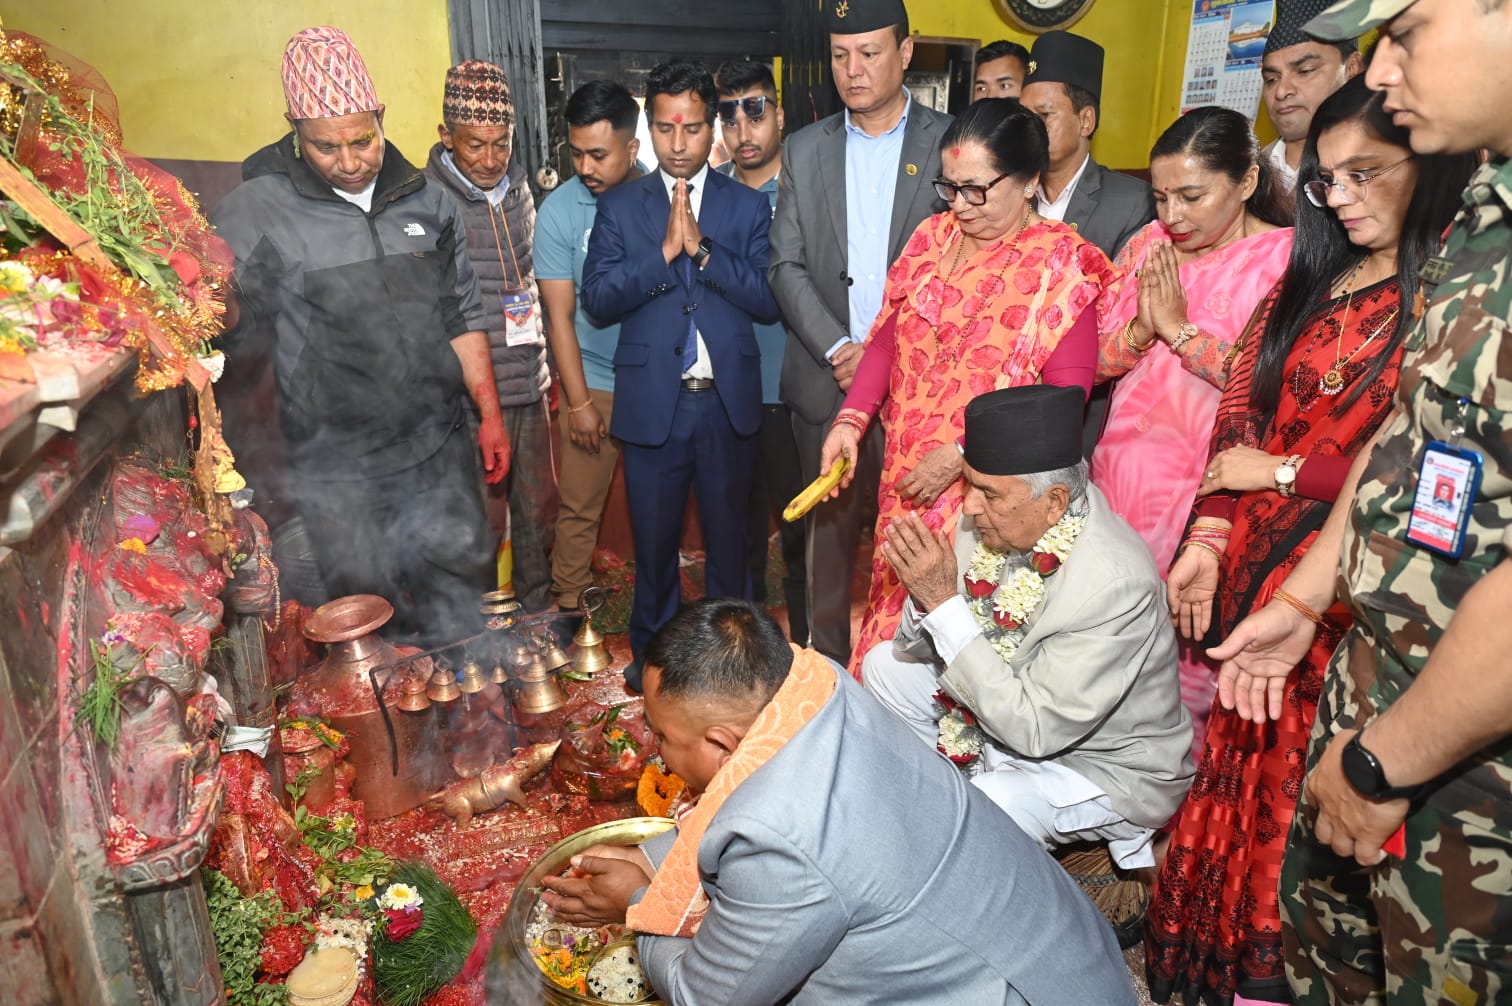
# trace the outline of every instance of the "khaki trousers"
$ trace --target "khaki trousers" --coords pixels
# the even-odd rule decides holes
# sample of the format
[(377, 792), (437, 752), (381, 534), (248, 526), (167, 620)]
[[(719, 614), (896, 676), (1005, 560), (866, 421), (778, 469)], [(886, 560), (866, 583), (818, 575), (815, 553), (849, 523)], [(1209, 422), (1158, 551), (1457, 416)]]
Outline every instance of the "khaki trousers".
[[(619, 457), (618, 445), (608, 437), (601, 439), (598, 454), (592, 454), (576, 446), (570, 438), (567, 411), (564, 406), (559, 413), (561, 468), (559, 483), (560, 502), (551, 565), (552, 593), (560, 607), (577, 607), (581, 591), (593, 584), (592, 561), (597, 542), (601, 518)], [(603, 418), (606, 428), (612, 420), (613, 392), (589, 389), (590, 398)]]

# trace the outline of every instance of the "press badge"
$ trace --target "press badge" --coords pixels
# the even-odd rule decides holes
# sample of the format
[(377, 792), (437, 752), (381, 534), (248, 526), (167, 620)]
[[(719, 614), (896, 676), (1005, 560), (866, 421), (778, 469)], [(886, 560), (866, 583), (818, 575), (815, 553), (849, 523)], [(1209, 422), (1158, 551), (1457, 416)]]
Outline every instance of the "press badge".
[(1471, 508), (1479, 488), (1483, 461), (1478, 453), (1440, 441), (1432, 441), (1427, 445), (1419, 471), (1417, 487), (1409, 520), (1406, 539), (1410, 543), (1455, 560), (1462, 555)]
[(505, 320), (506, 346), (513, 347), (538, 344), (539, 338), (535, 323), (535, 304), (531, 295), (527, 292), (501, 294)]

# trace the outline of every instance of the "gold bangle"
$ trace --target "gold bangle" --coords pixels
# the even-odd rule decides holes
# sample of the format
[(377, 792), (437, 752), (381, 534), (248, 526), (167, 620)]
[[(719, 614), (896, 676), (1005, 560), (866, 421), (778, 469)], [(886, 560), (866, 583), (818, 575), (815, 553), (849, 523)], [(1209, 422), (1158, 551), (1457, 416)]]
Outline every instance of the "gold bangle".
[(570, 415), (575, 414), (589, 407), (593, 404), (591, 398), (580, 405), (574, 407), (569, 404), (568, 414)]
[(1321, 627), (1326, 624), (1324, 617), (1304, 602), (1282, 589), (1278, 589), (1273, 592), (1272, 599), (1280, 601), (1293, 609)]
[(1135, 342), (1133, 335), (1133, 330), (1137, 320), (1137, 315), (1126, 324), (1122, 334), (1124, 340), (1129, 347), (1139, 353), (1143, 353), (1153, 346), (1159, 337), (1152, 338), (1143, 344)]
[(1199, 519), (1192, 524), (1192, 529), (1203, 529), (1217, 531), (1221, 532), (1227, 535), (1232, 532), (1232, 524), (1216, 523), (1217, 518), (1210, 518), (1206, 519)]
[(1211, 553), (1221, 561), (1223, 557), (1223, 553), (1212, 544), (1200, 540), (1188, 539), (1182, 543), (1182, 548), (1190, 546), (1201, 548)]

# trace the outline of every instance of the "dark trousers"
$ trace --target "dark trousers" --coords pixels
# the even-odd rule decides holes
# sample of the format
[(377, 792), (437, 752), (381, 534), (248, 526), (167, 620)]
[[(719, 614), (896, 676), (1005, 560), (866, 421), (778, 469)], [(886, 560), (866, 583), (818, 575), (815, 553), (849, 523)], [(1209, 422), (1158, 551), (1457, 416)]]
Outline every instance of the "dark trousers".
[[(837, 500), (820, 502), (807, 517), (808, 618), (812, 648), (838, 662), (848, 664), (851, 654), (851, 587), (864, 514), (877, 499), (884, 443), (879, 423), (874, 422), (861, 443), (855, 479)], [(818, 477), (823, 442), (831, 426), (810, 424), (793, 413), (793, 425), (805, 486)]]
[(679, 549), (690, 490), (695, 496), (705, 544), (705, 596), (751, 598), (752, 588), (747, 558), (747, 512), (756, 457), (757, 435), (741, 436), (732, 427), (716, 390), (679, 392), (671, 433), (664, 444), (651, 448), (622, 442), (621, 449), (636, 561), (634, 594), (630, 619), (630, 638), (633, 655), (639, 660), (648, 640), (677, 613), (681, 602)]
[(775, 515), (777, 521), (781, 554), (786, 568), (782, 584), (789, 620), (790, 638), (802, 646), (808, 642), (806, 567), (806, 522), (787, 523), (781, 519), (782, 510), (805, 487), (789, 409), (780, 403), (763, 405), (762, 425), (758, 435), (757, 460), (749, 513), (749, 560), (753, 581), (754, 599), (759, 602), (767, 601), (766, 574), (770, 525)]
[(558, 488), (553, 459), (553, 432), (545, 398), (536, 402), (502, 409), (503, 419), (510, 442), (511, 458), (509, 474), (503, 481), (486, 487), (489, 524), (496, 543), (503, 537), (507, 513), (513, 563), (512, 583), (516, 596), (527, 612), (539, 612), (552, 604), (550, 555), (558, 514)]
[(412, 469), (367, 479), (322, 482), (323, 472), (294, 471), (296, 505), (330, 597), (361, 593), (378, 594), (394, 604), (395, 614), (386, 635), (413, 637), (426, 649), (481, 631), (480, 594), (494, 587), (495, 557), (484, 511), (478, 449), (465, 427), (454, 430), (437, 453)]

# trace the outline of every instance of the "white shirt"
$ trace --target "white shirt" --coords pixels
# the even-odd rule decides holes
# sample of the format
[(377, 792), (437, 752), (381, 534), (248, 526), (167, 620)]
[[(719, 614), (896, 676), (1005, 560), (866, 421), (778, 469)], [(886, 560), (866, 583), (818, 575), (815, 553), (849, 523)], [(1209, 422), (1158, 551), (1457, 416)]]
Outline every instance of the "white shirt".
[(343, 199), (361, 208), (365, 213), (371, 211), (371, 204), (376, 185), (376, 175), (364, 189), (357, 193), (352, 193), (333, 187), (333, 192)]
[(1278, 138), (1264, 148), (1263, 152), (1276, 176), (1277, 182), (1288, 194), (1294, 194), (1298, 177), (1298, 170), (1293, 168), (1287, 163), (1285, 145), (1284, 141)]
[[(698, 359), (694, 366), (683, 372), (683, 378), (714, 379), (711, 357), (700, 332), (695, 332), (698, 349)], [(689, 196), (692, 211), (695, 221), (699, 217), (703, 195), (708, 178), (708, 165), (706, 161), (695, 175), (686, 181), (692, 187)], [(667, 192), (670, 205), (675, 187), (678, 180), (659, 168), (658, 172)]]
[(1090, 161), (1090, 154), (1088, 154), (1071, 180), (1061, 191), (1057, 199), (1052, 202), (1047, 196), (1042, 182), (1036, 187), (1037, 205), (1036, 210), (1041, 217), (1058, 221), (1064, 221), (1071, 198)]

